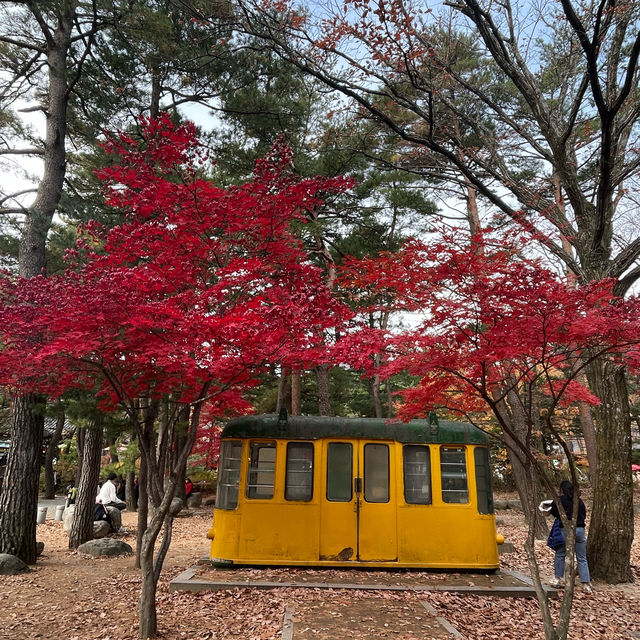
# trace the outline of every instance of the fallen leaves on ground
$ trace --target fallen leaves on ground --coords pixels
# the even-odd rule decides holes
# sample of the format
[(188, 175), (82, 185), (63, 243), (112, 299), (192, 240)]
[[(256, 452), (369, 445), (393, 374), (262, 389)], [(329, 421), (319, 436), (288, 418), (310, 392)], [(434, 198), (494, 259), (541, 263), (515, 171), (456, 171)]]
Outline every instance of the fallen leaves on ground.
[[(197, 593), (167, 591), (170, 580), (208, 554), (206, 534), (211, 524), (211, 508), (198, 515), (176, 518), (172, 542), (158, 590), (158, 622), (161, 640), (280, 640), (285, 611), (293, 611), (295, 640), (391, 638), (398, 640), (424, 640), (449, 637), (444, 630), (430, 627), (434, 620), (420, 604), (423, 599), (469, 640), (541, 640), (543, 636), (540, 614), (535, 599), (496, 598), (442, 593), (392, 592), (302, 588), (242, 589)], [(0, 638), (10, 640), (137, 640), (137, 604), (140, 583), (139, 571), (133, 568), (133, 558), (89, 558), (67, 549), (68, 539), (59, 522), (50, 521), (38, 527), (38, 539), (46, 543), (44, 554), (30, 574), (0, 578)], [(637, 578), (635, 584), (613, 586), (596, 583), (592, 596), (576, 592), (570, 640), (625, 640), (640, 636), (640, 540), (635, 539), (631, 558)], [(528, 573), (524, 551), (526, 532), (521, 512), (512, 510), (499, 513), (499, 530), (515, 545), (514, 553), (500, 557), (504, 567)], [(388, 572), (335, 570), (295, 569), (296, 573), (313, 581), (338, 582), (349, 576), (373, 582), (389, 579)], [(135, 547), (136, 514), (123, 512), (123, 523), (130, 533), (119, 537)], [(541, 542), (538, 550), (546, 581), (551, 577), (552, 554)], [(256, 578), (283, 575), (278, 569), (248, 569)], [(396, 581), (410, 578), (412, 572), (395, 574)], [(447, 580), (447, 574), (433, 574), (436, 580)], [(636, 530), (640, 530), (640, 516), (636, 516)], [(473, 580), (462, 574), (460, 580)]]

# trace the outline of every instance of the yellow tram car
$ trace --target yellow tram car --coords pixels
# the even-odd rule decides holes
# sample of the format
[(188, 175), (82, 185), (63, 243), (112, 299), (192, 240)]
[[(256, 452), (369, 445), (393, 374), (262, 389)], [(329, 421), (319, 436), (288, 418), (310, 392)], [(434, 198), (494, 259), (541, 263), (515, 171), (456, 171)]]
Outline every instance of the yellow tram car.
[(222, 431), (217, 493), (213, 525), (207, 536), (212, 539), (210, 559), (214, 565), (290, 565), (345, 567), (422, 568), (493, 570), (499, 567), (497, 545), (502, 539), (496, 533), (490, 477), (488, 436), (470, 424), (435, 420), (389, 423), (383, 419), (288, 416), (284, 413), (247, 416), (230, 421)]

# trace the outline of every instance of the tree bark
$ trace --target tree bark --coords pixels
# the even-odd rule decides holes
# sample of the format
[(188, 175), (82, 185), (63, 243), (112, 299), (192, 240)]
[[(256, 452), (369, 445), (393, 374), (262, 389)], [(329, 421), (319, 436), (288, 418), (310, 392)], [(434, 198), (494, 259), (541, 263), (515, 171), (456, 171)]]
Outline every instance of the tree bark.
[(58, 446), (62, 438), (62, 434), (65, 422), (65, 414), (64, 409), (60, 408), (60, 412), (57, 417), (56, 428), (47, 447), (45, 455), (44, 468), (45, 491), (43, 496), (47, 499), (55, 499), (55, 475), (53, 467), (53, 462), (59, 453)]
[[(381, 380), (379, 374), (374, 374), (370, 380), (369, 388), (372, 399), (374, 412), (374, 417), (379, 418), (383, 418), (383, 409), (381, 395)], [(379, 359), (379, 357), (376, 353), (376, 358)]]
[(76, 435), (77, 455), (78, 465), (75, 477), (74, 484), (77, 488), (79, 482), (82, 475), (82, 464), (84, 452), (84, 448), (86, 437), (86, 429), (77, 429)]
[(93, 538), (93, 525), (95, 509), (95, 500), (99, 479), (102, 444), (103, 440), (102, 417), (99, 413), (87, 427), (83, 452), (82, 473), (78, 482), (78, 489), (73, 520), (69, 536), (69, 549), (75, 549), (81, 544)]
[[(597, 440), (596, 431), (591, 406), (583, 402), (578, 403), (580, 422), (585, 442), (585, 446), (589, 465), (589, 475), (592, 485), (596, 476), (598, 463)], [(588, 386), (586, 378), (583, 374), (577, 377), (578, 383)]]
[(632, 581), (633, 575), (630, 565), (630, 551), (634, 535), (633, 486), (631, 475), (631, 426), (628, 390), (624, 368), (610, 361), (596, 361), (587, 369), (591, 388), (601, 401), (601, 405), (595, 406), (598, 462), (594, 480), (593, 510), (587, 545), (588, 562), (593, 577), (613, 584)]
[(299, 369), (292, 369), (291, 374), (291, 415), (300, 415), (301, 411), (301, 373)]
[(137, 509), (135, 497), (135, 471), (130, 471), (126, 473), (126, 501), (127, 505), (126, 510), (134, 513)]
[[(39, 183), (35, 200), (27, 213), (21, 233), (18, 272), (22, 278), (36, 277), (44, 272), (46, 264), (46, 241), (53, 217), (62, 193), (66, 161), (65, 148), (68, 93), (66, 63), (76, 5), (67, 1), (58, 13), (55, 29), (46, 29), (48, 80), (49, 84), (45, 110), (46, 122), (43, 175)], [(36, 561), (36, 536), (35, 517), (37, 506), (39, 472), (44, 420), (38, 406), (44, 400), (35, 394), (25, 394), (14, 401), (12, 423), (12, 435), (5, 478), (5, 486), (0, 504), (0, 551), (16, 555), (29, 564)]]
[(280, 412), (283, 407), (290, 413), (290, 396), (288, 393), (289, 389), (288, 384), (288, 375), (286, 367), (280, 366), (280, 376), (278, 382), (278, 386), (276, 408), (276, 413)]
[(318, 407), (319, 415), (324, 416), (331, 416), (332, 413), (330, 397), (329, 366), (327, 365), (320, 365), (316, 368)]
[[(172, 517), (169, 513), (169, 508), (176, 491), (178, 478), (183, 477), (188, 457), (195, 441), (203, 402), (199, 401), (190, 406), (189, 427), (181, 449), (173, 459), (175, 463), (168, 476), (164, 478), (164, 466), (158, 463), (158, 458), (166, 457), (166, 452), (159, 450), (160, 443), (153, 443), (153, 412), (148, 411), (143, 423), (138, 423), (138, 436), (143, 465), (146, 469), (149, 496), (152, 503), (152, 516), (141, 538), (139, 550), (140, 567), (142, 571), (142, 584), (139, 602), (139, 618), (140, 624), (139, 637), (145, 640), (157, 634), (156, 596), (157, 586), (164, 560), (170, 544), (172, 532)], [(164, 538), (154, 559), (155, 544), (162, 529)], [(205, 398), (210, 384), (204, 384), (200, 397)], [(170, 440), (164, 440), (162, 446), (168, 448), (173, 444)], [(174, 413), (174, 421), (178, 417)]]
[(157, 583), (154, 576), (153, 558), (155, 537), (151, 535), (151, 531), (148, 528), (143, 536), (140, 553), (140, 563), (142, 571), (142, 579), (140, 596), (138, 605), (139, 623), (139, 637), (144, 640), (154, 637), (157, 633), (157, 624), (156, 599)]
[(36, 560), (36, 517), (38, 497), (44, 417), (43, 412), (44, 398), (33, 394), (27, 394), (14, 397), (11, 431), (11, 444), (8, 454), (2, 491), (0, 495), (0, 552), (17, 556), (28, 564), (34, 564)]
[(149, 508), (148, 479), (148, 473), (146, 460), (143, 455), (140, 462), (140, 467), (138, 481), (139, 491), (137, 525), (136, 551), (135, 568), (141, 568), (142, 564), (141, 555), (144, 536), (148, 524)]

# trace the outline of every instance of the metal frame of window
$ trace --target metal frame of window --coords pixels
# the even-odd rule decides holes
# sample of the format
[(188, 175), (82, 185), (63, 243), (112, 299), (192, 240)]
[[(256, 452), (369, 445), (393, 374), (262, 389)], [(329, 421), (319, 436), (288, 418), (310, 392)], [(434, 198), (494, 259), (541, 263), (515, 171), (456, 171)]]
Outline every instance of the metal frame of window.
[[(390, 469), (389, 444), (373, 443), (366, 443), (364, 446), (364, 501), (371, 503), (388, 503), (390, 500)], [(378, 452), (384, 451), (383, 457), (378, 456)]]
[(493, 496), (491, 484), (491, 475), (489, 459), (489, 450), (484, 447), (476, 447), (474, 451), (474, 460), (476, 483), (477, 501), (478, 513), (488, 515), (494, 513)]
[[(351, 502), (353, 495), (353, 447), (352, 443), (342, 442), (329, 442), (327, 446), (326, 487), (326, 500), (333, 502)], [(339, 450), (340, 454), (336, 455)]]
[(242, 457), (242, 441), (229, 440), (221, 442), (219, 472), (219, 477), (217, 486), (216, 503), (216, 509), (232, 510), (236, 509), (238, 505), (238, 501), (240, 477)]
[[(404, 495), (406, 504), (422, 504), (420, 505), (432, 504), (431, 456), (429, 447), (425, 445), (403, 445), (403, 473)], [(424, 459), (420, 459), (420, 454), (424, 454)]]
[(285, 495), (285, 500), (294, 501), (311, 501), (313, 497), (314, 444), (310, 442), (288, 442), (286, 454)]
[(271, 499), (274, 495), (276, 455), (276, 442), (250, 441), (249, 446), (249, 454), (246, 493), (247, 499)]
[[(449, 504), (465, 504), (469, 502), (468, 479), (468, 475), (466, 457), (466, 447), (440, 446), (440, 453), (441, 476), (442, 488), (442, 501)], [(455, 454), (458, 458), (461, 456), (462, 460), (457, 459), (452, 459)]]

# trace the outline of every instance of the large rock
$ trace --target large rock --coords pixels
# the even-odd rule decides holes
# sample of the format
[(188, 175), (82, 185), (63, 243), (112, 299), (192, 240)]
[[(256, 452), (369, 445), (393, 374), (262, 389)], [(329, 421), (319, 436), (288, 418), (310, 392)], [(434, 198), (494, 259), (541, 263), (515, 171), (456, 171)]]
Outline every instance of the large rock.
[(29, 571), (28, 567), (22, 560), (15, 556), (2, 553), (4, 554), (0, 554), (0, 575), (15, 575)]
[(75, 511), (75, 503), (74, 505), (70, 505), (66, 507), (63, 513), (63, 531), (67, 532), (71, 532), (72, 523)]
[(102, 556), (114, 557), (133, 553), (132, 547), (123, 541), (111, 538), (100, 538), (102, 539), (92, 540), (84, 543), (78, 547), (78, 552), (95, 557)]
[(513, 542), (509, 541), (506, 541), (501, 544), (498, 545), (498, 554), (500, 555), (512, 553), (514, 552), (514, 546)]
[(203, 503), (206, 506), (215, 505), (216, 500), (216, 496), (214, 495), (205, 499)]
[[(114, 507), (106, 507), (112, 523), (112, 530), (117, 533), (122, 525), (122, 518), (120, 510)], [(75, 505), (71, 505), (66, 507), (63, 514), (63, 529), (66, 533), (70, 532), (75, 511)], [(104, 535), (108, 535), (109, 531), (105, 534), (102, 534), (103, 527), (95, 527), (96, 523), (103, 522), (106, 521), (94, 521), (94, 538), (101, 537)]]
[(121, 511), (115, 507), (110, 507), (110, 505), (107, 509), (112, 525), (112, 529), (114, 532), (118, 532), (122, 525), (122, 518)]
[(104, 538), (111, 533), (111, 528), (109, 524), (106, 520), (93, 521), (93, 539), (99, 539)]
[(521, 509), (521, 504), (519, 499), (498, 499), (494, 501), (494, 509), (496, 510)]
[(194, 492), (187, 499), (187, 508), (196, 508), (202, 506), (202, 494), (199, 492)]

